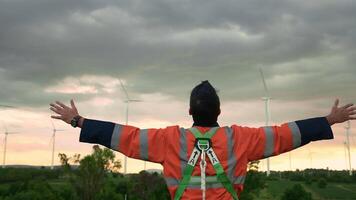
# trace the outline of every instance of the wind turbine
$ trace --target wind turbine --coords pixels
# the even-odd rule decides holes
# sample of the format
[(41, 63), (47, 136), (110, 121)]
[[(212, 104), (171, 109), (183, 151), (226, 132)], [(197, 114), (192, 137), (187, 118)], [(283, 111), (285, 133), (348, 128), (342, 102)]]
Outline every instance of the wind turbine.
[(346, 132), (346, 145), (348, 157), (349, 170), (349, 174), (351, 177), (352, 173), (351, 163), (350, 142), (350, 130), (351, 128), (350, 121), (348, 121), (346, 127), (345, 126)]
[(4, 146), (3, 155), (3, 159), (2, 168), (5, 168), (6, 161), (6, 157), (7, 143), (7, 138), (8, 134), (16, 134), (20, 132), (9, 132), (5, 123), (3, 124), (4, 126), (5, 131), (4, 133), (5, 137), (4, 135)]
[[(122, 82), (120, 78), (119, 81), (123, 91), (124, 91), (126, 99), (124, 102), (126, 103), (126, 125), (128, 125), (129, 108), (129, 104), (132, 102), (142, 102), (141, 100), (133, 99), (130, 98), (127, 91)], [(124, 159), (124, 174), (128, 173), (127, 172), (127, 157), (125, 154)], [(146, 161), (144, 161), (144, 169), (146, 169)]]
[[(265, 126), (269, 126), (270, 124), (270, 104), (271, 98), (269, 94), (269, 93), (265, 79), (263, 72), (261, 68), (259, 68), (260, 73), (262, 80), (265, 92), (265, 97), (262, 97), (262, 99), (265, 103)], [(266, 159), (267, 165), (267, 176), (271, 175), (270, 174), (270, 159), (268, 158)]]
[(56, 132), (61, 131), (65, 131), (62, 129), (56, 129), (56, 128), (52, 120), (51, 119), (52, 128), (53, 126), (52, 132), (53, 130), (51, 141), (52, 139), (52, 150), (51, 165), (51, 169), (54, 169), (54, 160), (55, 144), (55, 140)]

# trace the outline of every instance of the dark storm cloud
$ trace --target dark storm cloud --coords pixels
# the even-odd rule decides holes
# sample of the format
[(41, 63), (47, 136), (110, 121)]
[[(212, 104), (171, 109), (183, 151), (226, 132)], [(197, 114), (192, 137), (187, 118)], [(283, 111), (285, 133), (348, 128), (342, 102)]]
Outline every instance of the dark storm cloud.
[[(1, 81), (0, 102), (36, 105), (43, 105), (56, 98), (68, 98), (74, 94), (61, 94), (44, 92), (47, 87), (56, 85), (69, 76), (96, 75), (120, 77), (128, 81), (130, 91), (135, 94), (160, 92), (183, 100), (189, 95), (190, 88), (200, 80), (209, 79), (221, 90), (221, 95), (227, 100), (243, 100), (256, 99), (264, 93), (258, 72), (258, 65), (263, 67), (272, 95), (288, 100), (294, 99), (319, 98), (330, 96), (341, 96), (347, 98), (355, 98), (354, 90), (356, 69), (355, 64), (356, 27), (354, 11), (356, 7), (355, 1), (285, 1), (279, 0), (253, 1), (202, 1), (133, 0), (111, 1), (61, 0), (55, 1), (33, 0), (22, 1), (16, 0), (7, 1), (1, 0), (0, 5), (0, 71)], [(79, 99), (89, 98), (93, 95), (80, 94)]]

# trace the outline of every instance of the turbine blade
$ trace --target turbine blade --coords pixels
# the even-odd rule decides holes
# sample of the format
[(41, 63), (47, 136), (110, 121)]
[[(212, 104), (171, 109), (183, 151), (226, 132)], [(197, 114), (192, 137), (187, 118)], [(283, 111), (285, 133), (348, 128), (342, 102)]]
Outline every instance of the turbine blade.
[(7, 132), (7, 134), (20, 134), (20, 132)]
[(0, 104), (0, 107), (9, 108), (15, 108), (17, 107), (6, 105)]
[(259, 68), (260, 73), (262, 80), (265, 92), (266, 92), (266, 96), (267, 95), (269, 94), (267, 86), (265, 79), (264, 74), (262, 70), (262, 68)]
[(127, 100), (130, 102), (144, 102), (142, 100), (132, 99)]
[(119, 77), (119, 81), (122, 88), (126, 96), (126, 98), (129, 102), (129, 98), (130, 99), (126, 89), (123, 84), (120, 78)]
[(30, 129), (32, 131), (37, 130), (35, 131), (48, 130), (53, 128), (49, 127), (45, 126), (47, 127), (42, 127)]

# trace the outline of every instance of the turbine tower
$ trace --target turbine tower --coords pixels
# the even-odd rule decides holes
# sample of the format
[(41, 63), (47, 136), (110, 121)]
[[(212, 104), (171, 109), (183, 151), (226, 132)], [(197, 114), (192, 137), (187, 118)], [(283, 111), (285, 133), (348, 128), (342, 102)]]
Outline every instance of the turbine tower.
[(52, 131), (53, 131), (51, 139), (52, 141), (52, 150), (51, 165), (51, 169), (54, 169), (54, 158), (55, 146), (55, 142), (56, 132), (61, 131), (65, 131), (62, 129), (56, 129), (56, 128), (52, 120), (51, 121), (52, 127), (53, 127)]
[(346, 165), (345, 169), (349, 168), (348, 167), (347, 151), (347, 143), (345, 140), (343, 143), (344, 156), (345, 160), (345, 167)]
[[(124, 93), (125, 93), (126, 100), (124, 101), (126, 104), (126, 125), (128, 125), (129, 109), (129, 104), (132, 102), (142, 102), (141, 100), (133, 99), (130, 98), (127, 91), (122, 82), (120, 78), (119, 80), (120, 84)], [(128, 173), (127, 172), (127, 157), (128, 156), (124, 155), (124, 174)], [(144, 161), (144, 167), (146, 170), (146, 161)]]
[[(270, 104), (271, 98), (269, 94), (269, 93), (265, 79), (263, 72), (261, 68), (259, 68), (260, 73), (262, 80), (265, 92), (265, 96), (261, 98), (264, 101), (265, 105), (265, 126), (269, 126), (270, 124)], [(270, 159), (268, 158), (266, 159), (267, 165), (267, 176), (271, 175), (270, 174)]]
[(351, 128), (350, 121), (348, 121), (347, 124), (346, 128), (345, 126), (346, 132), (346, 144), (348, 159), (349, 163), (348, 161), (349, 167), (348, 165), (349, 169), (349, 175), (352, 176), (351, 160), (350, 145), (350, 130)]
[(313, 154), (315, 154), (315, 152), (313, 152), (309, 149), (311, 148), (308, 148), (309, 153), (310, 165), (311, 170), (313, 167)]
[(5, 123), (3, 124), (4, 126), (5, 131), (4, 133), (5, 137), (4, 135), (4, 144), (3, 157), (2, 168), (5, 168), (6, 161), (6, 157), (7, 143), (7, 138), (8, 134), (16, 134), (19, 132), (9, 132)]
[(291, 172), (292, 170), (292, 166), (291, 155), (291, 151), (288, 152), (289, 160), (289, 166)]

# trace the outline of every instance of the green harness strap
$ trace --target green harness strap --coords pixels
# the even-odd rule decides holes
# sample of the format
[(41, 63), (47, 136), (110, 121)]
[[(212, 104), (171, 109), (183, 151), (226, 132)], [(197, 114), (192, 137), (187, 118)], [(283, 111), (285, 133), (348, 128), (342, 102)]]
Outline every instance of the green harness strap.
[[(233, 188), (233, 186), (230, 180), (229, 180), (213, 150), (212, 147), (209, 147), (210, 143), (210, 139), (213, 137), (216, 132), (218, 128), (219, 127), (214, 127), (210, 129), (207, 133), (203, 134), (202, 134), (197, 128), (193, 127), (189, 129), (192, 133), (196, 139), (196, 142), (200, 142), (201, 146), (205, 144), (209, 149), (207, 149), (208, 156), (211, 161), (216, 174), (218, 180), (232, 196), (234, 200), (239, 200), (236, 192)], [(196, 163), (200, 154), (200, 150), (198, 157), (196, 152), (198, 151), (196, 147), (195, 147), (191, 155), (187, 165), (184, 171), (182, 180), (179, 185), (175, 194), (174, 200), (180, 200), (184, 192), (190, 181), (193, 170)], [(212, 158), (216, 161), (211, 160)]]

